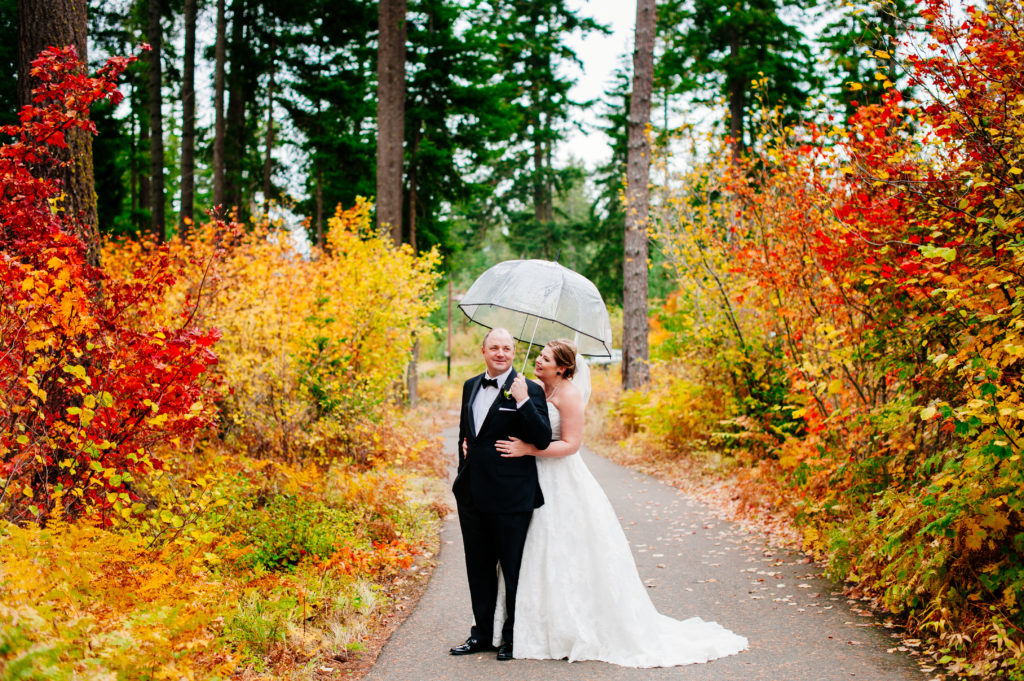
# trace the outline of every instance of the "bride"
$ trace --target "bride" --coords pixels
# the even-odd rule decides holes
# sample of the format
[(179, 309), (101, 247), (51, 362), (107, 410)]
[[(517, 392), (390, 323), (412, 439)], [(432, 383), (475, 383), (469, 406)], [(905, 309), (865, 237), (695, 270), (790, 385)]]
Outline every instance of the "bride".
[[(553, 439), (546, 451), (514, 438), (496, 443), (504, 457), (535, 456), (545, 504), (534, 511), (523, 554), (515, 616), (514, 657), (536, 659), (599, 660), (629, 667), (658, 667), (700, 663), (746, 650), (747, 640), (714, 623), (695, 617), (680, 622), (657, 612), (642, 582), (615, 510), (578, 453), (582, 439), (585, 403), (589, 395), (589, 373), (573, 344), (565, 339), (548, 342), (536, 360), (535, 375), (545, 388)], [(521, 387), (512, 385), (513, 395)]]

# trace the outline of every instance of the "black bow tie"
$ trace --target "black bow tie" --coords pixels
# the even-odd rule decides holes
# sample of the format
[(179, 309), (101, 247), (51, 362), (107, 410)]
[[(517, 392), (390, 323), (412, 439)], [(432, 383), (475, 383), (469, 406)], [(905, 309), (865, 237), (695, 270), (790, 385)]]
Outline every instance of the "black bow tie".
[(491, 387), (498, 389), (498, 384), (497, 379), (493, 378), (484, 377), (482, 380), (481, 385), (482, 388)]

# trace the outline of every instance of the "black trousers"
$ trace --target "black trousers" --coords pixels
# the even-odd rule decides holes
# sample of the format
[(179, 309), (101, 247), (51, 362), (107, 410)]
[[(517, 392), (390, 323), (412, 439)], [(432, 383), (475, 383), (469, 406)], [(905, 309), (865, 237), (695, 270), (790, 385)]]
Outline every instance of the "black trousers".
[(471, 636), (487, 643), (492, 641), (495, 610), (498, 592), (497, 568), (500, 563), (506, 591), (506, 619), (502, 628), (502, 640), (507, 643), (513, 643), (516, 596), (523, 550), (533, 511), (510, 513), (486, 513), (479, 511), (470, 500), (458, 500), (457, 505), (464, 545), (467, 572), (475, 624), (471, 631)]

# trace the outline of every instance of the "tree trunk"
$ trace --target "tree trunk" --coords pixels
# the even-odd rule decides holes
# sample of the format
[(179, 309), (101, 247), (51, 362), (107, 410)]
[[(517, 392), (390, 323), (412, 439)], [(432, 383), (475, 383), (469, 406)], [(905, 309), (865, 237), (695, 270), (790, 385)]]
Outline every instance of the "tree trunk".
[(149, 85), (150, 151), (150, 201), (151, 219), (150, 226), (153, 238), (160, 242), (165, 239), (164, 188), (164, 153), (162, 117), (162, 51), (161, 0), (148, 0), (148, 37), (151, 48), (148, 67)]
[(272, 152), (274, 140), (274, 106), (276, 62), (273, 52), (273, 43), (271, 43), (271, 62), (267, 98), (267, 128), (265, 138), (265, 155), (263, 173), (263, 204), (262, 211), (264, 220), (269, 220), (270, 195), (272, 187), (271, 181), (273, 165)]
[[(87, 65), (87, 0), (18, 0), (19, 39), (18, 52), (18, 102), (20, 107), (30, 103), (32, 88), (37, 84), (30, 75), (31, 63), (46, 47), (73, 45), (81, 62)], [(86, 244), (88, 263), (99, 265), (98, 223), (91, 134), (76, 128), (67, 130), (65, 134), (68, 149), (58, 154), (58, 158), (71, 159), (71, 165), (56, 171), (56, 177), (61, 180), (65, 196), (63, 207), (69, 215), (76, 216), (79, 222), (79, 235)]]
[(622, 369), (622, 384), (624, 389), (636, 389), (649, 382), (648, 312), (647, 307), (648, 285), (648, 242), (650, 146), (647, 130), (650, 119), (651, 99), (653, 80), (653, 54), (656, 19), (655, 0), (638, 0), (633, 67), (633, 84), (628, 125), (628, 149), (624, 248), (623, 350)]
[(549, 224), (554, 223), (554, 217), (553, 200), (555, 191), (554, 186), (554, 175), (552, 157), (552, 141), (550, 137), (545, 140), (544, 147), (544, 162), (545, 172), (543, 180), (544, 193), (543, 202), (543, 207), (544, 223)]
[(225, 140), (225, 201), (228, 208), (238, 208), (240, 217), (244, 217), (244, 209), (242, 193), (243, 162), (247, 137), (245, 128), (246, 118), (246, 99), (244, 46), (245, 38), (245, 0), (232, 0), (231, 70), (227, 77), (229, 82), (227, 87), (228, 95)]
[[(731, 78), (728, 85), (730, 117), (730, 137), (732, 141), (732, 162), (737, 162), (744, 149), (744, 132), (745, 98), (746, 89), (749, 84), (738, 78)], [(731, 42), (730, 50), (734, 61), (739, 59), (740, 43), (739, 31), (734, 29), (734, 33)]]
[(183, 118), (182, 129), (180, 214), (179, 219), (179, 233), (183, 238), (187, 236), (194, 218), (195, 118), (195, 92), (194, 88), (195, 68), (196, 30), (197, 0), (185, 0), (184, 16), (185, 30), (184, 60), (182, 94)]
[(223, 207), (225, 199), (225, 114), (224, 103), (226, 48), (226, 31), (225, 0), (217, 0), (214, 89), (215, 89), (215, 119), (213, 149), (213, 204), (215, 208)]
[(413, 346), (410, 360), (407, 366), (407, 401), (410, 406), (415, 406), (418, 402), (418, 360), (420, 349), (419, 337), (416, 337)]
[(316, 191), (316, 204), (315, 208), (316, 214), (316, 245), (321, 251), (324, 247), (324, 216), (323, 193), (322, 160), (317, 154), (314, 161), (315, 169)]
[(378, 8), (378, 92), (377, 195), (376, 217), (378, 230), (390, 230), (393, 241), (397, 244), (402, 243), (402, 198), (405, 83), (406, 0), (380, 0)]
[(418, 178), (417, 157), (419, 150), (421, 135), (418, 125), (413, 134), (412, 147), (410, 151), (410, 157), (411, 161), (408, 176), (408, 184), (409, 190), (408, 197), (408, 242), (412, 247), (415, 252), (417, 248), (417, 204), (418, 200), (417, 191)]
[[(544, 177), (543, 148), (540, 135), (542, 120), (542, 115), (538, 112), (534, 123), (533, 158), (534, 175), (533, 180), (533, 197), (535, 221), (542, 225), (545, 221), (544, 198)], [(533, 104), (534, 108), (538, 106), (535, 98)]]
[[(140, 174), (138, 170), (138, 154), (139, 142), (138, 138), (139, 132), (138, 126), (139, 122), (135, 112), (134, 101), (134, 94), (129, 94), (131, 105), (129, 111), (129, 181), (130, 203), (130, 216), (134, 225), (137, 213), (140, 207), (139, 194)], [(134, 85), (130, 85), (131, 86), (134, 92)]]
[(137, 155), (134, 160), (139, 174), (139, 214), (136, 225), (140, 235), (149, 228), (150, 219), (149, 214), (151, 203), (151, 180), (147, 161), (150, 144), (151, 132), (148, 117), (148, 108), (142, 108), (144, 93), (140, 93), (138, 104), (139, 108), (139, 142), (137, 146)]

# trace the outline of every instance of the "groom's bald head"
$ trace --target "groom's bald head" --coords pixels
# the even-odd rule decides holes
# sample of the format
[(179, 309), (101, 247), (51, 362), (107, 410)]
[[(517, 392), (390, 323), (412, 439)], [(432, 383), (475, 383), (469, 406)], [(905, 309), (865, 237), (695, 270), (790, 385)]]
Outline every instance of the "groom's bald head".
[(487, 367), (488, 375), (492, 377), (498, 377), (511, 368), (515, 350), (515, 341), (508, 330), (500, 327), (495, 327), (486, 334), (482, 347), (482, 353)]
[(509, 344), (511, 344), (514, 349), (515, 341), (510, 332), (506, 329), (502, 327), (494, 327), (487, 332), (484, 337), (482, 343), (482, 347), (486, 347), (489, 341), (500, 339), (504, 341), (507, 340)]

